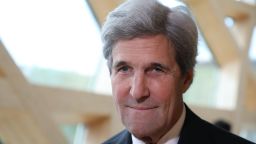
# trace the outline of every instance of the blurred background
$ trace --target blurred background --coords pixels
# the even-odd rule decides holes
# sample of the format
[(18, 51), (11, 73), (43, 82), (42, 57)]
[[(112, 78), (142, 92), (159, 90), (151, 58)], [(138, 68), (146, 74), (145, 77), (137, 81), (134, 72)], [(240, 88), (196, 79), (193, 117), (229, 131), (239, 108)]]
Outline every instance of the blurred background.
[[(0, 144), (93, 144), (100, 143), (119, 131), (123, 128), (115, 111), (112, 100), (110, 79), (106, 64), (102, 54), (102, 44), (100, 36), (100, 29), (108, 12), (114, 9), (123, 0), (4, 0), (0, 0)], [(159, 0), (166, 6), (173, 7), (180, 5), (186, 6), (191, 12), (198, 26), (200, 32), (197, 61), (194, 81), (190, 89), (185, 93), (184, 98), (187, 104), (200, 116), (213, 123), (220, 119), (230, 124), (231, 132), (250, 140), (256, 142), (256, 0), (186, 0), (182, 1), (168, 0)]]

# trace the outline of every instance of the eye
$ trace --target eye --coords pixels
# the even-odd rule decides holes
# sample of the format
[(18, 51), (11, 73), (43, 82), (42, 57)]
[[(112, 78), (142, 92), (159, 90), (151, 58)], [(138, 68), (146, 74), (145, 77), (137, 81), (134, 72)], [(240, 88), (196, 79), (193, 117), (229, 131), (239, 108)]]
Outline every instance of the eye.
[(152, 71), (159, 72), (164, 72), (164, 70), (160, 67), (154, 67), (153, 66)]
[(129, 72), (130, 68), (129, 66), (122, 66), (118, 68), (117, 71), (120, 72), (126, 73)]
[(149, 72), (158, 73), (164, 73), (165, 72), (164, 68), (163, 68), (160, 66), (154, 66), (150, 68), (149, 71)]
[(157, 63), (158, 64), (153, 64), (146, 70), (149, 74), (156, 75), (161, 75), (167, 73), (167, 69), (162, 65)]

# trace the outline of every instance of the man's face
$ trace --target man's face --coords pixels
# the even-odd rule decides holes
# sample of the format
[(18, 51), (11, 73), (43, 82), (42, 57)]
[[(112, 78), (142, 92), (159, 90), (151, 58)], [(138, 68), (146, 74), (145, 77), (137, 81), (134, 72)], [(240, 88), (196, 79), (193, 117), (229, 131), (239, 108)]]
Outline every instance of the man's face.
[(168, 40), (164, 35), (158, 35), (154, 36), (151, 36), (135, 38), (130, 40), (121, 40), (117, 42), (112, 52), (113, 62), (111, 69), (111, 74), (112, 90), (116, 106), (122, 121), (126, 128), (138, 138), (143, 139), (145, 138), (158, 139), (164, 135), (175, 123), (181, 114), (183, 106), (182, 94), (189, 87), (192, 76), (192, 71), (182, 76), (178, 65), (175, 60), (175, 53)]

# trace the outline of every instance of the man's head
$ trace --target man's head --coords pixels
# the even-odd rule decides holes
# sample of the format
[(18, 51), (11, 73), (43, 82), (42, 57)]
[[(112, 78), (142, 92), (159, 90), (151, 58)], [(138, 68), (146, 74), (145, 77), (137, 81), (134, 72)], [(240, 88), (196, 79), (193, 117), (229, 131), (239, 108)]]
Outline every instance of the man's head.
[(195, 59), (197, 52), (197, 29), (195, 24), (189, 16), (177, 9), (170, 9), (153, 0), (131, 0), (126, 2), (110, 13), (103, 27), (102, 34), (104, 46), (104, 55), (107, 60), (111, 76), (112, 90), (117, 108), (123, 123), (129, 131), (137, 137), (145, 141), (149, 140), (156, 143), (177, 121), (181, 114), (183, 106), (183, 102), (182, 95), (189, 87), (193, 78), (193, 70), (195, 63)]
[(171, 9), (162, 5), (154, 0), (128, 0), (110, 13), (109, 14), (106, 21), (103, 26), (102, 31), (102, 37), (104, 45), (103, 50), (104, 56), (108, 61), (108, 66), (111, 67), (112, 65), (112, 51), (117, 41), (125, 39), (131, 39), (137, 37), (148, 35), (153, 35), (162, 34), (166, 36), (173, 46), (176, 54), (175, 58), (183, 74), (187, 72), (186, 71), (194, 67), (196, 62), (195, 58), (197, 54), (197, 42), (198, 38), (197, 29), (195, 24), (191, 17), (184, 13), (184, 7), (179, 7)]

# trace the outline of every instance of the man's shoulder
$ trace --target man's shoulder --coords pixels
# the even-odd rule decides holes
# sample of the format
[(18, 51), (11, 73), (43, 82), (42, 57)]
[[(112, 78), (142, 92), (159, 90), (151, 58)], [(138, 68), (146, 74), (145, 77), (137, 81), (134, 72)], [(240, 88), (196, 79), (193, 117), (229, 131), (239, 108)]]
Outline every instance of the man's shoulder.
[(229, 132), (219, 128), (208, 122), (202, 119), (195, 114), (187, 107), (187, 112), (185, 122), (180, 136), (180, 140), (179, 144), (195, 143), (200, 144), (208, 143), (211, 144), (225, 144), (229, 143), (236, 144), (255, 144)]
[(209, 137), (211, 137), (214, 141), (215, 139), (215, 143), (220, 144), (232, 143), (233, 144), (254, 144), (254, 143), (247, 140), (230, 132), (223, 129), (217, 127), (212, 124), (211, 124), (207, 122), (205, 122), (205, 124), (209, 132)]
[(126, 130), (124, 130), (122, 131), (109, 139), (102, 143), (105, 144), (131, 144), (132, 142), (131, 134)]
[[(233, 144), (255, 144), (243, 138), (231, 133), (230, 132), (223, 129), (219, 128), (208, 122), (204, 121), (205, 128), (206, 130), (206, 134), (208, 135), (209, 139), (211, 139), (215, 141), (215, 143), (220, 144), (232, 143)], [(207, 131), (208, 129), (208, 133)]]

